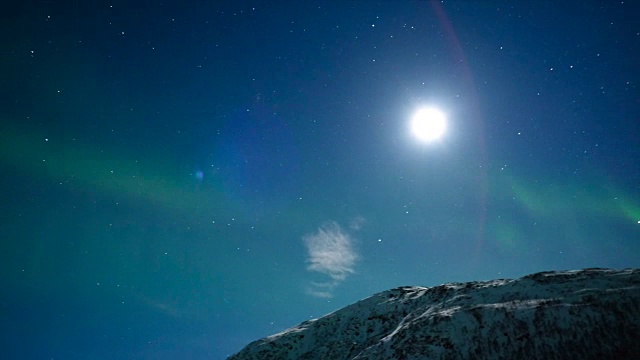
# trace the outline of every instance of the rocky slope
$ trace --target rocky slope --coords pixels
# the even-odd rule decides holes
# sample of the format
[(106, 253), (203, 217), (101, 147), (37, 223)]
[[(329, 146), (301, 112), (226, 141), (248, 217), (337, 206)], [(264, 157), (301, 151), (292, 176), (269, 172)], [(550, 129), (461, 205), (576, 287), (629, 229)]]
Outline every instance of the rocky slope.
[(498, 280), (483, 282), (454, 283), (433, 287), (400, 287), (377, 294), (318, 319), (304, 322), (288, 330), (251, 343), (229, 360), (261, 359), (538, 359), (640, 359), (640, 269), (613, 270), (607, 269), (586, 269), (575, 271), (560, 271), (536, 273), (516, 280)]

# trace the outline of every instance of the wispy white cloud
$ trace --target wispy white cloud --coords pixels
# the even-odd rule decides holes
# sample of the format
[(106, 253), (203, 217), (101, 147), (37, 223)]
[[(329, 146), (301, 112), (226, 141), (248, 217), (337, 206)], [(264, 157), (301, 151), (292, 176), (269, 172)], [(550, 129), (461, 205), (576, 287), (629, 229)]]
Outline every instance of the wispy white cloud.
[(348, 275), (354, 272), (354, 269), (358, 256), (353, 246), (353, 241), (349, 234), (345, 233), (336, 222), (328, 222), (318, 228), (317, 232), (303, 236), (303, 240), (307, 248), (307, 270), (314, 272), (320, 273), (330, 278), (323, 282), (313, 282), (308, 290), (309, 294), (319, 297), (331, 297), (333, 289), (341, 282), (345, 280)]

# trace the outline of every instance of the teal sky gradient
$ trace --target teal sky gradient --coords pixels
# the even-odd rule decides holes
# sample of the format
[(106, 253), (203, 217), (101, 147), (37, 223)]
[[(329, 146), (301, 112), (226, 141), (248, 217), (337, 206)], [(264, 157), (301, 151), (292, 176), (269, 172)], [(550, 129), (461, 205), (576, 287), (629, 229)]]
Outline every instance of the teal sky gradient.
[[(0, 255), (1, 303), (0, 358), (86, 358), (223, 359), (251, 341), (337, 309), (379, 291), (403, 285), (433, 286), (448, 282), (517, 277), (537, 271), (599, 267), (640, 267), (639, 121), (637, 41), (636, 2), (613, 3), (445, 2), (435, 6), (427, 2), (281, 2), (272, 4), (236, 2), (85, 5), (79, 7), (51, 2), (24, 3), (3, 17), (8, 30), (0, 36), (6, 45), (0, 61), (4, 73), (0, 109), (0, 194), (2, 202)], [(409, 131), (410, 114), (425, 105), (437, 105), (448, 115), (447, 134), (432, 145), (418, 142)]]

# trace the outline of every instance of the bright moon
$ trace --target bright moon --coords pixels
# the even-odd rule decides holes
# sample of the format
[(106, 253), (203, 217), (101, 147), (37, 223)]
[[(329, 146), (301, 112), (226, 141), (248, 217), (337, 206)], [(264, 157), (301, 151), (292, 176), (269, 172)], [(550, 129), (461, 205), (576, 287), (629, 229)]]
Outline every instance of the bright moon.
[(446, 129), (446, 117), (444, 113), (435, 108), (424, 108), (417, 111), (413, 116), (411, 122), (411, 129), (414, 135), (420, 140), (426, 142), (432, 142), (442, 137)]

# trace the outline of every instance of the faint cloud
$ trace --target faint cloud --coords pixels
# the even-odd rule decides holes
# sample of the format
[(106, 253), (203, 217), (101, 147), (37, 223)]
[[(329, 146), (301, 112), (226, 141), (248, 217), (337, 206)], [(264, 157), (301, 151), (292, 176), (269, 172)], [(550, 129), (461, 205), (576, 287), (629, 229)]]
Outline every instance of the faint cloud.
[(361, 229), (362, 227), (366, 222), (365, 218), (361, 216), (358, 216), (351, 220), (350, 224), (350, 228), (353, 230), (357, 231)]
[(354, 267), (358, 257), (356, 252), (353, 247), (353, 240), (348, 234), (344, 232), (336, 222), (328, 222), (319, 227), (317, 232), (303, 236), (303, 240), (307, 248), (307, 270), (325, 275), (329, 277), (326, 281), (316, 282), (312, 282), (307, 291), (312, 296), (327, 298), (332, 297), (332, 293), (334, 289), (338, 284), (346, 279), (347, 275), (354, 272)]
[(315, 281), (311, 282), (306, 289), (307, 294), (311, 295), (315, 297), (324, 298), (333, 298), (333, 291), (340, 281), (331, 279), (332, 280), (320, 281), (321, 282)]

